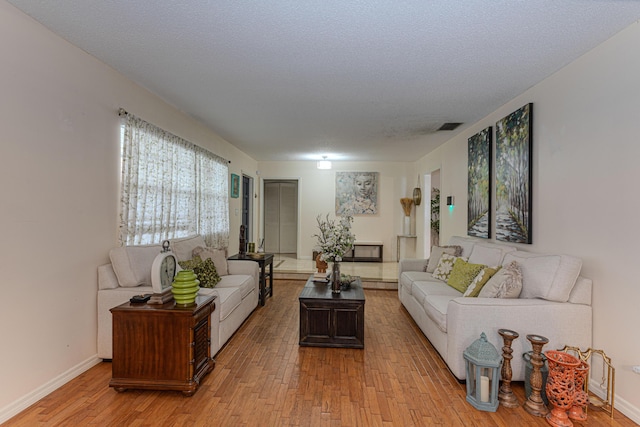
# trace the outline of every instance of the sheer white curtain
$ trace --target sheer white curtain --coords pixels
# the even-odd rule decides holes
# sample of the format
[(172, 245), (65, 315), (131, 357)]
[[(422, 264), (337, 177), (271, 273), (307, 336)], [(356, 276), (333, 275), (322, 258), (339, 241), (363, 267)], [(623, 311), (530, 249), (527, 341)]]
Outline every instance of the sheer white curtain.
[(228, 161), (212, 153), (121, 110), (119, 114), (123, 117), (122, 144), (121, 208), (119, 229), (121, 244), (126, 245), (158, 243), (166, 239), (183, 237), (197, 233), (203, 236), (208, 246), (219, 248), (227, 248), (229, 240), (228, 180)]

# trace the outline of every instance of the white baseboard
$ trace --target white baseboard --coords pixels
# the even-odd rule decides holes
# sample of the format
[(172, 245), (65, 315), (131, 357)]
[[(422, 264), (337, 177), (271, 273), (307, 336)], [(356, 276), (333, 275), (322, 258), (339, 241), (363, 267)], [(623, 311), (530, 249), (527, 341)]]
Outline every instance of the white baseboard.
[[(633, 405), (624, 399), (621, 398), (614, 393), (614, 410), (617, 410), (636, 423), (640, 425), (640, 408)], [(594, 394), (600, 398), (604, 400), (606, 397), (606, 390), (604, 390), (600, 387), (600, 383), (592, 379), (591, 379), (589, 383), (589, 390)]]
[(88, 370), (103, 361), (96, 356), (89, 358), (49, 381), (26, 395), (4, 407), (0, 409), (0, 425), (60, 387)]

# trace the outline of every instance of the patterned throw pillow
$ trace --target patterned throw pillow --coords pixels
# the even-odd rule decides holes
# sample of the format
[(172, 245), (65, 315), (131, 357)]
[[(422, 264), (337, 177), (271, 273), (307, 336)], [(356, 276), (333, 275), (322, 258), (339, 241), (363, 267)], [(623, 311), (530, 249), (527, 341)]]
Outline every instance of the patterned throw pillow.
[(497, 267), (486, 267), (481, 270), (476, 276), (471, 283), (467, 288), (462, 297), (477, 297), (483, 287), (488, 281), (501, 267), (499, 266)]
[(478, 297), (485, 298), (518, 298), (522, 289), (522, 275), (521, 270), (516, 261), (514, 261), (505, 266), (488, 281), (479, 293)]
[(228, 266), (227, 261), (226, 250), (222, 249), (218, 249), (207, 247), (198, 246), (192, 250), (192, 257), (199, 257), (203, 259), (210, 258), (213, 262), (216, 268), (217, 272), (219, 276), (224, 276), (228, 275)]
[(198, 279), (200, 282), (199, 286), (205, 288), (213, 288), (219, 283), (221, 279), (216, 270), (215, 264), (209, 257), (203, 261), (198, 255), (191, 260), (181, 261), (178, 263), (183, 269), (192, 270), (196, 274)]
[[(455, 262), (458, 257), (451, 255), (445, 253), (441, 256), (437, 266), (432, 274), (433, 278), (441, 280), (447, 282), (451, 273), (453, 266)], [(466, 258), (460, 258), (466, 261)]]
[(486, 267), (486, 265), (469, 263), (461, 258), (457, 258), (454, 263), (453, 268), (447, 281), (448, 285), (462, 293), (464, 293), (468, 287), (481, 270)]
[(428, 263), (425, 267), (425, 272), (433, 273), (438, 264), (442, 254), (447, 254), (452, 255), (457, 257), (461, 255), (462, 251), (462, 246), (453, 245), (449, 246), (432, 246), (431, 251), (430, 257)]

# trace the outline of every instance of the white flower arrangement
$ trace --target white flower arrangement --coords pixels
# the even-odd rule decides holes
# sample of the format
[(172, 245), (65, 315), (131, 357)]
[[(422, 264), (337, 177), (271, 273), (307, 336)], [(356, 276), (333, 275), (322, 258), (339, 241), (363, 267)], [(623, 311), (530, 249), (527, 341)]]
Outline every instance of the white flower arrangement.
[(351, 224), (354, 218), (350, 215), (342, 216), (337, 220), (330, 220), (328, 213), (324, 219), (319, 215), (317, 218), (319, 233), (312, 236), (318, 238), (318, 245), (322, 251), (321, 259), (324, 261), (341, 262), (343, 257), (352, 247), (355, 240), (355, 235), (351, 233)]

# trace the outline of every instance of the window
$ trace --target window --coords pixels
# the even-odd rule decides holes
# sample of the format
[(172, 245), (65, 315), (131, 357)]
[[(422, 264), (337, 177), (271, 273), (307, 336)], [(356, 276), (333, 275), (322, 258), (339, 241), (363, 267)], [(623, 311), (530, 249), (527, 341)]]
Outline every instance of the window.
[(159, 243), (163, 240), (201, 234), (209, 247), (227, 248), (229, 239), (228, 183), (228, 161), (208, 151), (121, 110), (123, 121), (121, 136), (122, 143), (121, 208), (119, 230), (121, 243), (126, 245)]

